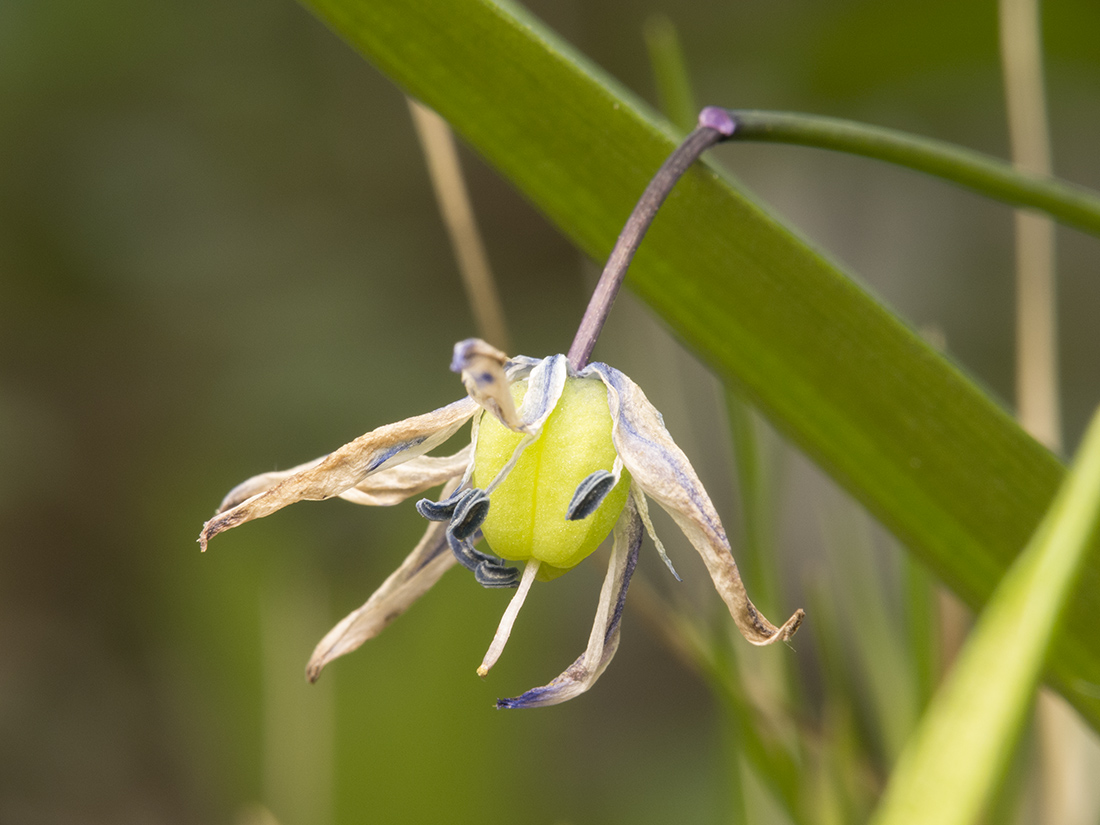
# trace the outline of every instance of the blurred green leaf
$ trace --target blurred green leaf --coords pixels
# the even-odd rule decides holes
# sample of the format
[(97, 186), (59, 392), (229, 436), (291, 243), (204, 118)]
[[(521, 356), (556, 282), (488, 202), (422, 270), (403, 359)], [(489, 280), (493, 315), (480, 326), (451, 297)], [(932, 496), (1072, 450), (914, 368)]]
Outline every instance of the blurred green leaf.
[[(635, 583), (632, 589), (632, 599), (650, 620), (650, 626), (708, 683), (723, 713), (723, 728), (728, 747), (736, 754), (740, 753), (795, 825), (805, 825), (810, 822), (806, 785), (801, 780), (802, 768), (799, 744), (788, 727), (789, 717), (772, 706), (765, 713), (747, 693), (737, 659), (728, 643), (733, 628), (728, 628), (728, 616), (724, 616), (720, 624), (724, 631), (717, 634), (705, 628), (701, 622), (667, 603), (644, 583)], [(739, 794), (739, 786), (732, 777), (735, 771), (730, 771), (730, 790)], [(778, 703), (779, 697), (769, 696), (766, 701)]]
[(1077, 582), (1077, 575), (1100, 533), (1100, 413), (1096, 414), (1069, 477), (1029, 545), (1008, 572), (987, 605), (959, 659), (899, 761), (874, 822), (883, 825), (936, 822), (942, 825), (966, 825), (976, 820), (1010, 758), (1036, 690), (1055, 625)]
[(939, 634), (939, 625), (936, 607), (935, 581), (918, 561), (909, 556), (904, 556), (903, 572), (904, 591), (906, 612), (906, 626), (908, 641), (906, 646), (914, 674), (917, 709), (919, 713), (931, 698), (936, 682), (939, 665), (937, 642)]
[[(716, 171), (701, 165), (680, 181), (636, 257), (629, 283), (720, 377), (738, 386), (791, 438), (855, 495), (970, 604), (980, 607), (1033, 531), (1064, 473), (1064, 467), (968, 379), (817, 251), (744, 196)], [(606, 257), (638, 195), (673, 146), (667, 126), (656, 122), (645, 106), (519, 7), (487, 0), (302, 0), (406, 91), (436, 109), (579, 246), (596, 261)], [(1052, 657), (1053, 682), (1096, 725), (1100, 719), (1100, 640), (1088, 621), (1100, 596), (1100, 569), (1094, 561), (1084, 572), (1085, 581)]]
[(645, 40), (662, 112), (685, 135), (694, 128), (699, 109), (695, 102), (688, 71), (676, 29), (672, 22), (666, 15), (652, 15), (646, 22), (644, 28)]
[(824, 525), (828, 545), (833, 592), (845, 596), (839, 604), (847, 644), (851, 649), (855, 676), (859, 677), (861, 688), (855, 694), (865, 696), (883, 763), (890, 766), (897, 759), (915, 725), (919, 714), (916, 675), (909, 659), (908, 637), (899, 625), (898, 616), (878, 568), (870, 521), (865, 514), (847, 501), (831, 504), (829, 521)]

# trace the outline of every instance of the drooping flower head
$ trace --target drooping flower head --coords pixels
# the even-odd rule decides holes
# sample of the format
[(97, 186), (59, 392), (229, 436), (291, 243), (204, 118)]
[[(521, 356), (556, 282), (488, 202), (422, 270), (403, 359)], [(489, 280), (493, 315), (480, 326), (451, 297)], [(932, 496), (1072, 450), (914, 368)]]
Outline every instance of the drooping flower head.
[[(582, 561), (613, 531), (611, 557), (587, 650), (555, 680), (513, 699), (500, 700), (499, 707), (530, 707), (560, 703), (587, 690), (603, 672), (618, 646), (623, 604), (645, 531), (650, 533), (662, 558), (669, 562), (649, 520), (647, 498), (653, 499), (670, 514), (699, 553), (744, 637), (759, 646), (790, 638), (803, 618), (800, 609), (780, 627), (773, 626), (749, 601), (718, 515), (687, 459), (640, 388), (622, 372), (598, 362), (575, 371), (563, 354), (541, 359), (506, 356), (479, 339), (457, 343), (452, 368), (461, 374), (469, 396), (437, 410), (374, 430), (318, 460), (287, 471), (262, 474), (234, 488), (200, 534), (202, 548), (218, 532), (270, 514), (293, 502), (339, 497), (361, 504), (388, 505), (444, 484), (441, 501), (421, 500), (417, 509), (433, 523), (410, 556), (363, 605), (340, 622), (318, 645), (306, 670), (313, 681), (327, 663), (375, 636), (458, 561), (485, 587), (518, 587), (478, 672), (484, 676), (501, 654), (521, 605), (534, 580), (555, 578)], [(472, 419), (471, 444), (452, 456), (426, 456)], [(522, 572), (511, 562), (524, 562)]]
[[(499, 658), (524, 599), (535, 580), (554, 578), (583, 561), (613, 531), (613, 546), (587, 650), (555, 680), (512, 699), (498, 700), (498, 707), (533, 707), (560, 703), (589, 689), (609, 663), (618, 646), (624, 600), (646, 531), (671, 571), (672, 566), (649, 521), (647, 496), (669, 513), (698, 552), (743, 636), (755, 645), (790, 639), (804, 616), (800, 609), (780, 627), (773, 626), (749, 601), (718, 515), (688, 460), (665, 429), (662, 418), (635, 383), (613, 367), (587, 361), (634, 252), (665, 197), (678, 178), (706, 148), (733, 135), (735, 124), (726, 111), (708, 106), (700, 115), (699, 126), (666, 161), (645, 191), (618, 240), (568, 353), (541, 359), (508, 356), (475, 338), (456, 344), (451, 369), (461, 374), (468, 396), (432, 412), (373, 430), (322, 458), (290, 470), (259, 475), (232, 489), (198, 538), (203, 549), (215, 534), (274, 512), (296, 501), (338, 497), (366, 505), (391, 505), (443, 484), (441, 500), (419, 500), (417, 508), (431, 523), (418, 546), (362, 607), (345, 617), (318, 643), (306, 671), (312, 682), (326, 664), (375, 636), (457, 563), (469, 569), (481, 586), (517, 588), (478, 672), (483, 677)], [(451, 437), (471, 420), (471, 444), (451, 456), (426, 455)]]

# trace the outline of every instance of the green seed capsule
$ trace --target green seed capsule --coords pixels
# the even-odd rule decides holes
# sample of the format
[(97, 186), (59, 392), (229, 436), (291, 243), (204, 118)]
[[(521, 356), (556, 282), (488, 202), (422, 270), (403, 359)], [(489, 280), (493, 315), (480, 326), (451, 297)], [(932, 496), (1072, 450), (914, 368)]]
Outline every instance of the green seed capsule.
[[(595, 471), (612, 469), (616, 453), (611, 437), (612, 424), (605, 386), (600, 380), (568, 378), (559, 401), (546, 422), (539, 439), (527, 447), (507, 477), (491, 494), (489, 514), (481, 529), (493, 552), (506, 560), (521, 561), (533, 558), (543, 563), (539, 578), (552, 578), (575, 565), (591, 554), (611, 531), (625, 505), (629, 493), (630, 475), (624, 468), (620, 480), (594, 512), (582, 520), (568, 521), (565, 514), (578, 485)], [(475, 457), (474, 485), (481, 487), (488, 485), (510, 458), (523, 436), (504, 427), (491, 415), (482, 415)], [(511, 388), (517, 407), (522, 403), (527, 381), (517, 382)]]

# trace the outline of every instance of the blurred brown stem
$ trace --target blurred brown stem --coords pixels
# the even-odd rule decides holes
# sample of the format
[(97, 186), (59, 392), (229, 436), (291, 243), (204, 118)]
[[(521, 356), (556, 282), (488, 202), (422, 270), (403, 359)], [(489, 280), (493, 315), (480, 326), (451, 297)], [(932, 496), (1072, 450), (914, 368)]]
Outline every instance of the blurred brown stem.
[(511, 344), (502, 305), (476, 222), (459, 161), (452, 132), (444, 120), (432, 110), (409, 98), (408, 104), (426, 160), (434, 191), (455, 255), (479, 336), (505, 352), (511, 352)]

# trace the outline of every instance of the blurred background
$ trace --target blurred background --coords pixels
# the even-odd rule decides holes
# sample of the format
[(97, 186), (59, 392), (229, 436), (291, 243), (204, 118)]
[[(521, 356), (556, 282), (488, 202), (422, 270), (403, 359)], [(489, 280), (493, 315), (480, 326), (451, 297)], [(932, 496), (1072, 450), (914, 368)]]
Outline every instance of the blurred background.
[[(743, 808), (785, 822), (728, 740), (721, 702), (654, 625), (653, 590), (712, 625), (722, 608), (689, 545), (669, 524), (657, 524), (685, 582), (673, 588), (648, 543), (640, 566), (644, 596), (628, 608), (619, 656), (590, 694), (556, 709), (497, 713), (492, 702), (552, 679), (584, 648), (603, 571), (599, 561), (533, 591), (503, 659), (485, 682), (474, 674), (508, 598), (455, 571), (383, 635), (306, 685), (303, 667), (317, 640), (397, 567), (424, 528), (411, 506), (369, 510), (341, 502), (301, 505), (217, 539), (202, 557), (194, 540), (224, 493), (245, 477), (318, 457), (367, 430), (454, 401), (462, 387), (447, 369), (452, 342), (476, 333), (402, 93), (291, 0), (197, 0), (184, 4), (130, 0), (3, 0), (0, 20), (0, 823), (102, 823), (599, 822), (734, 821)], [(698, 101), (735, 107), (803, 110), (903, 128), (1006, 157), (1008, 150), (994, 2), (824, 0), (811, 4), (690, 0), (537, 0), (528, 7), (623, 84), (657, 105), (643, 30), (660, 13), (676, 28)], [(884, 164), (791, 147), (737, 144), (713, 152), (752, 192), (946, 350), (999, 399), (1013, 397), (1012, 211)], [(824, 600), (843, 640), (859, 622), (849, 582), (869, 565), (887, 611), (907, 579), (905, 556), (805, 460), (764, 430), (783, 613)], [(476, 156), (462, 149), (471, 195), (518, 352), (538, 356), (567, 349), (599, 266), (585, 260)], [(733, 536), (740, 532), (732, 448), (720, 389), (629, 295), (621, 301), (596, 353), (642, 384), (699, 470)], [(1100, 189), (1100, 6), (1090, 0), (1047, 3), (1044, 24), (1054, 164), (1059, 176)], [(1075, 446), (1100, 386), (1098, 241), (1059, 229), (1059, 330), (1067, 451)], [(875, 743), (853, 775), (874, 793), (898, 735), (870, 706), (895, 688), (852, 693), (853, 730)], [(805, 629), (793, 646), (745, 662), (787, 660), (812, 710), (841, 664)], [(862, 550), (837, 553), (853, 534)], [(920, 698), (897, 710), (907, 720)]]

